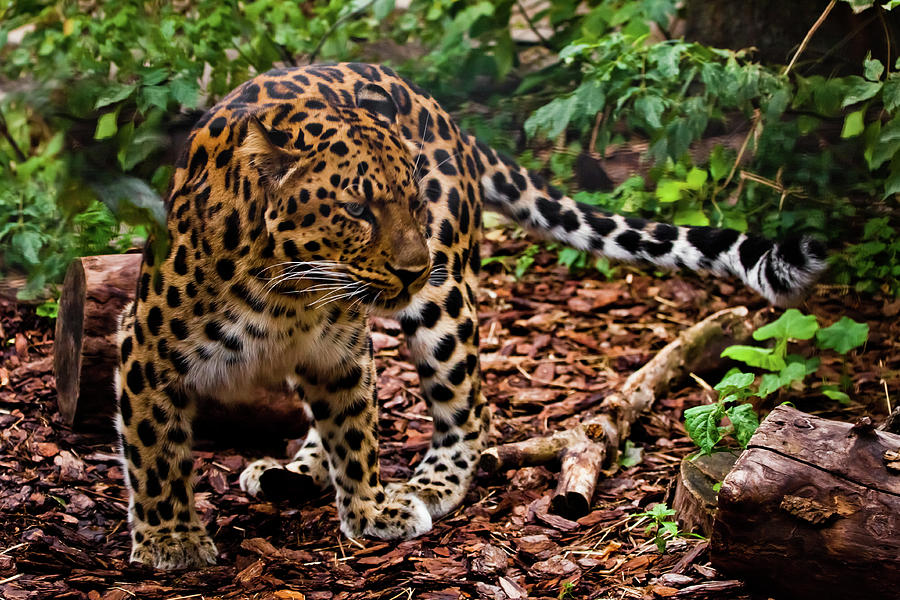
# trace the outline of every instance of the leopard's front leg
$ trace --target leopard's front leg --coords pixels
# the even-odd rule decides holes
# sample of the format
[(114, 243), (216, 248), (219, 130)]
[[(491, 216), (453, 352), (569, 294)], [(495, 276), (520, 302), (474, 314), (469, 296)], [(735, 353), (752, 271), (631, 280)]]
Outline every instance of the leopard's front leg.
[(129, 498), (128, 514), (132, 541), (131, 560), (161, 569), (176, 569), (207, 566), (214, 563), (218, 551), (195, 511), (191, 481), (193, 462), (191, 454), (193, 403), (188, 395), (166, 380), (173, 366), (137, 341), (132, 323), (127, 318), (120, 335), (121, 367), (117, 383), (119, 410), (116, 421), (120, 436), (120, 451)]
[(374, 363), (369, 342), (361, 345), (359, 355), (353, 360), (342, 363), (325, 374), (312, 372), (306, 376), (303, 384), (327, 458), (329, 471), (336, 494), (337, 508), (342, 532), (353, 539), (363, 535), (384, 539), (411, 538), (431, 530), (432, 520), (425, 503), (409, 490), (386, 491), (380, 481), (379, 468), (378, 426)]

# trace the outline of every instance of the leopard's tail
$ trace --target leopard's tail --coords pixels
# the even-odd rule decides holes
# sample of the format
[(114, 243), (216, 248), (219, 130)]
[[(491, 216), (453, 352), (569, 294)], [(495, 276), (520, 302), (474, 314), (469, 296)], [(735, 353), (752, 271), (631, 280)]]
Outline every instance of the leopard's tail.
[(734, 275), (775, 305), (789, 305), (804, 295), (826, 267), (824, 245), (818, 241), (807, 237), (794, 237), (778, 242), (732, 230), (706, 227), (681, 227), (605, 213), (590, 205), (575, 201), (547, 183), (541, 176), (522, 167), (479, 142), (476, 152), (483, 166), (482, 177), (487, 209), (499, 212), (546, 239), (561, 242), (577, 249), (618, 260), (648, 263), (665, 268), (701, 270)]

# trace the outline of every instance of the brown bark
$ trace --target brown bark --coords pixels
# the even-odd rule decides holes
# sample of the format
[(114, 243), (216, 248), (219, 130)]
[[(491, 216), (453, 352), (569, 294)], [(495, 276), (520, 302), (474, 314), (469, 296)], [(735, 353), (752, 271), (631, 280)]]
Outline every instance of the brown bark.
[(717, 493), (714, 487), (723, 480), (733, 466), (737, 458), (737, 454), (730, 452), (718, 452), (711, 455), (683, 459), (680, 466), (672, 507), (675, 511), (682, 530), (701, 534), (705, 537), (711, 536), (717, 503)]
[(527, 465), (560, 461), (561, 465), (560, 479), (552, 500), (553, 510), (570, 518), (582, 516), (588, 512), (597, 480), (604, 465), (616, 458), (618, 447), (628, 438), (632, 424), (651, 406), (657, 395), (664, 393), (670, 384), (698, 368), (698, 359), (709, 361), (704, 349), (727, 338), (734, 344), (748, 339), (754, 326), (745, 306), (718, 312), (683, 332), (644, 366), (629, 377), (620, 390), (605, 399), (598, 415), (590, 417), (576, 427), (541, 438), (535, 438), (490, 448), (482, 454), (480, 467), (490, 472)]
[(900, 474), (891, 467), (891, 459), (900, 447), (900, 436), (875, 430), (869, 422), (854, 426), (810, 416), (787, 406), (778, 406), (761, 425), (721, 488), (710, 550), (713, 564), (720, 570), (743, 579), (777, 597), (798, 599), (827, 598), (863, 599), (896, 597), (900, 586)]
[[(85, 257), (72, 262), (66, 274), (60, 298), (55, 335), (54, 367), (60, 412), (65, 422), (77, 430), (111, 432), (116, 406), (114, 391), (114, 372), (118, 365), (116, 334), (120, 314), (124, 306), (135, 298), (141, 256), (136, 254)], [(253, 395), (252, 404), (234, 403), (227, 405), (208, 398), (200, 399), (199, 415), (195, 429), (200, 437), (219, 439), (228, 438), (230, 442), (258, 439), (271, 441), (304, 436), (307, 425), (297, 395), (283, 390), (263, 390)]]

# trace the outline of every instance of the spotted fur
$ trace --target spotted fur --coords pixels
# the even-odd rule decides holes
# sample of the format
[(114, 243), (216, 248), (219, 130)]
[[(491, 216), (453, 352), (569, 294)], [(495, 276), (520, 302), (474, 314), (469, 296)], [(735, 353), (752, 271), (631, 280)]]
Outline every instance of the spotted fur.
[[(462, 502), (487, 435), (491, 412), (480, 391), (476, 291), (480, 264), (479, 239), (483, 208), (500, 211), (541, 235), (599, 255), (675, 268), (703, 269), (733, 274), (774, 302), (785, 302), (803, 291), (823, 267), (821, 247), (802, 238), (779, 244), (727, 230), (676, 227), (605, 214), (575, 201), (460, 130), (432, 97), (383, 66), (344, 64), (269, 71), (238, 87), (198, 122), (177, 168), (168, 202), (168, 240), (151, 240), (143, 257), (136, 302), (124, 313), (119, 336), (121, 359), (117, 381), (122, 461), (127, 473), (133, 560), (162, 568), (196, 567), (215, 562), (216, 548), (195, 512), (191, 484), (191, 422), (197, 396), (241, 397), (257, 386), (288, 380), (305, 400), (315, 424), (304, 446), (285, 467), (270, 458), (253, 464), (240, 476), (247, 493), (296, 496), (331, 484), (335, 490), (341, 530), (350, 537), (407, 538), (429, 531), (433, 521)], [(435, 425), (430, 448), (408, 482), (383, 485), (379, 476), (375, 372), (367, 314), (392, 314), (402, 324)]]

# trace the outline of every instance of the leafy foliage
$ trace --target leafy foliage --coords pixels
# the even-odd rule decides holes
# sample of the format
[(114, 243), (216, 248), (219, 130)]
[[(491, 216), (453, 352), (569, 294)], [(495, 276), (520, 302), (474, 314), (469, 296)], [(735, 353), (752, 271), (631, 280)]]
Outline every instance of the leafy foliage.
[[(831, 349), (842, 355), (864, 344), (868, 338), (869, 326), (864, 323), (858, 323), (846, 316), (828, 327), (821, 328), (815, 316), (804, 315), (795, 309), (789, 309), (773, 322), (754, 331), (753, 338), (758, 341), (772, 340), (775, 346), (769, 347), (734, 345), (723, 350), (722, 356), (728, 357), (764, 371), (758, 378), (755, 374), (733, 369), (714, 387), (720, 396), (716, 403), (685, 409), (685, 424), (689, 435), (703, 454), (711, 454), (726, 436), (732, 435), (741, 447), (745, 447), (759, 424), (759, 417), (749, 398), (765, 398), (783, 388), (801, 381), (818, 370), (820, 363), (819, 357), (806, 358), (795, 354), (788, 354), (788, 344), (794, 340), (815, 340), (815, 345), (821, 350)], [(825, 396), (843, 402), (849, 402), (849, 396), (835, 385), (825, 383), (819, 389)], [(729, 424), (721, 425), (727, 415)]]
[[(179, 113), (207, 108), (238, 83), (273, 66), (313, 60), (383, 59), (384, 44), (396, 45), (394, 67), (435, 94), (456, 115), (463, 126), (500, 150), (521, 153), (520, 162), (549, 174), (554, 183), (571, 188), (578, 154), (597, 153), (636, 138), (648, 140), (649, 173), (632, 177), (612, 191), (579, 191), (575, 199), (612, 210), (686, 224), (760, 229), (769, 236), (793, 232), (817, 233), (839, 245), (852, 238), (842, 224), (868, 220), (862, 243), (850, 243), (836, 266), (836, 277), (862, 291), (900, 292), (895, 219), (872, 213), (865, 198), (876, 197), (893, 207), (900, 180), (900, 68), (870, 57), (849, 77), (823, 77), (754, 62), (750, 52), (725, 50), (669, 37), (666, 30), (679, 8), (675, 0), (559, 0), (526, 10), (517, 0), (413, 0), (405, 11), (396, 9), (394, 0), (313, 0), (299, 4), (277, 0), (170, 3), (123, 2), (78, 4), (41, 0), (14, 2), (0, 0), (0, 80), (17, 82), (0, 101), (11, 136), (0, 136), (0, 185), (23, 207), (36, 201), (35, 191), (16, 173), (55, 139), (53, 197), (40, 196), (57, 207), (20, 211), (14, 255), (2, 268), (22, 268), (33, 277), (33, 290), (59, 277), (59, 268), (35, 266), (33, 233), (60, 239), (66, 256), (79, 252), (73, 237), (55, 235), (57, 223), (74, 230), (73, 215), (101, 200), (122, 226), (120, 247), (127, 246), (131, 235), (160, 226), (161, 196), (169, 182)], [(717, 148), (708, 156), (694, 157), (688, 148), (713, 130), (747, 121), (754, 123), (741, 165), (734, 149)], [(608, 263), (562, 248), (559, 261), (574, 268), (592, 267), (611, 273)], [(802, 149), (840, 123), (841, 137), (811, 151)], [(875, 9), (873, 2), (850, 0), (853, 10), (892, 10), (894, 1)], [(523, 152), (519, 128), (534, 139), (536, 148)], [(533, 42), (524, 41), (514, 28), (534, 30)], [(36, 215), (63, 214), (62, 220)], [(556, 144), (548, 152), (544, 137)]]

